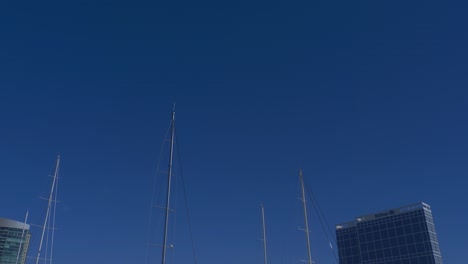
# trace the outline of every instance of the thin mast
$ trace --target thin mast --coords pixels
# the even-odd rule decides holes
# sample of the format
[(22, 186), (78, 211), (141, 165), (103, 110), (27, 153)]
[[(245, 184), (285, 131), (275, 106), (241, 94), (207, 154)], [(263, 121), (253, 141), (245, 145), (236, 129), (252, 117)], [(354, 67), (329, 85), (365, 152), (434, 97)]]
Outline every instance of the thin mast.
[(266, 238), (266, 233), (265, 224), (264, 207), (262, 203), (261, 206), (262, 218), (263, 232), (263, 236), (264, 252), (264, 264), (267, 264), (267, 255)]
[(24, 224), (23, 222), (23, 227), (22, 234), (19, 247), (17, 255), (16, 264), (18, 264), (20, 254), (22, 245), (24, 238), (24, 234), (25, 230), (28, 217), (28, 213), (29, 213), (27, 210), (26, 214)]
[(44, 236), (48, 221), (50, 213), (53, 197), (55, 186), (57, 180), (59, 167), (60, 160), (60, 156), (58, 156), (57, 159), (56, 166), (53, 179), (52, 185), (48, 201), (48, 205), (46, 214), (43, 227), (38, 253), (36, 259), (36, 264), (38, 264), (40, 257)]
[(309, 230), (308, 224), (307, 211), (305, 195), (304, 182), (302, 171), (303, 170), (299, 170), (299, 176), (301, 185), (302, 195), (302, 199), (304, 215), (305, 229), (307, 245), (308, 254), (308, 258), (307, 263), (311, 264), (313, 263), (312, 261), (310, 245)]
[(175, 129), (175, 112), (174, 109), (172, 113), (171, 130), (170, 151), (169, 161), (167, 191), (166, 202), (166, 206), (164, 230), (163, 244), (162, 253), (162, 264), (165, 264), (166, 260), (167, 239), (168, 227), (169, 216), (170, 208), (170, 202), (171, 182), (172, 174), (173, 152), (174, 145)]
[(56, 181), (55, 186), (55, 191), (53, 201), (54, 202), (52, 216), (52, 224), (51, 237), (50, 252), (49, 259), (49, 263), (52, 264), (53, 257), (54, 239), (55, 227), (56, 213), (57, 205), (58, 187), (59, 181), (58, 177), (54, 180)]

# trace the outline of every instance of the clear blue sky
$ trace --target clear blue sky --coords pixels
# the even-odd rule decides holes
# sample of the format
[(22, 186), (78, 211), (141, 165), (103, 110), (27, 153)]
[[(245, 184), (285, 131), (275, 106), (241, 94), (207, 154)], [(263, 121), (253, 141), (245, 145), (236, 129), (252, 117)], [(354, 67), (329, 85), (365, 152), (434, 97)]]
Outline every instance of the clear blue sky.
[[(39, 224), (46, 203), (37, 197), (47, 195), (48, 182), (58, 153), (62, 155), (62, 163), (56, 236), (55, 263), (80, 264), (106, 263), (123, 264), (143, 263), (151, 186), (160, 149), (169, 121), (172, 101), (177, 101), (177, 133), (189, 198), (194, 236), (200, 263), (262, 263), (259, 203), (265, 203), (271, 264), (293, 263), (306, 257), (303, 234), (297, 228), (301, 223), (297, 171), (301, 167), (331, 225), (352, 219), (356, 216), (424, 200), (432, 206), (443, 257), (446, 263), (463, 263), (466, 259), (466, 239), (468, 150), (468, 62), (467, 4), (461, 1), (219, 1), (1, 1), (0, 7), (0, 173), (2, 181), (0, 216), (21, 220), (27, 208), (31, 209), (31, 222)], [(311, 218), (313, 254), (317, 264), (334, 263), (316, 221)], [(188, 263), (190, 248), (182, 212), (178, 223), (175, 257), (181, 263)], [(32, 247), (29, 255), (34, 255), (38, 247)]]

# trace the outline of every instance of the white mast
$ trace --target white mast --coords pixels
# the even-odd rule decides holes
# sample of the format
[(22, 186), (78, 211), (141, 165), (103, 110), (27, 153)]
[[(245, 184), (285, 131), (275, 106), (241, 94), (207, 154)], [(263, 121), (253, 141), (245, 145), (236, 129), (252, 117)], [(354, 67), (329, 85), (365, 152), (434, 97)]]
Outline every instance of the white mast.
[(169, 161), (167, 191), (166, 202), (166, 206), (164, 230), (163, 244), (162, 253), (162, 264), (165, 264), (166, 260), (167, 239), (168, 227), (169, 216), (170, 208), (170, 202), (171, 182), (172, 174), (173, 152), (174, 145), (175, 129), (175, 111), (174, 109), (172, 113), (171, 130), (170, 151)]
[(266, 234), (265, 223), (264, 208), (263, 204), (261, 204), (262, 220), (263, 232), (263, 236), (264, 252), (264, 264), (267, 264), (267, 255), (266, 238)]
[(28, 210), (26, 213), (25, 220), (23, 224), (23, 227), (22, 234), (19, 247), (17, 255), (16, 264), (18, 264), (19, 259), (20, 255), (23, 242), (24, 238), (24, 234), (25, 230), (28, 217), (28, 212), (29, 214)]
[(49, 220), (51, 211), (52, 203), (54, 196), (54, 189), (56, 192), (56, 184), (58, 176), (59, 166), (60, 160), (60, 156), (58, 156), (57, 159), (52, 185), (48, 201), (48, 205), (44, 222), (39, 248), (38, 253), (36, 259), (36, 264), (38, 264), (40, 258), (42, 247), (45, 231)]
[(302, 195), (302, 199), (304, 215), (305, 229), (307, 246), (308, 254), (308, 260), (306, 261), (308, 264), (312, 264), (313, 263), (312, 261), (310, 245), (309, 231), (307, 213), (306, 200), (305, 196), (304, 181), (303, 177), (302, 170), (299, 170), (299, 176), (301, 185)]

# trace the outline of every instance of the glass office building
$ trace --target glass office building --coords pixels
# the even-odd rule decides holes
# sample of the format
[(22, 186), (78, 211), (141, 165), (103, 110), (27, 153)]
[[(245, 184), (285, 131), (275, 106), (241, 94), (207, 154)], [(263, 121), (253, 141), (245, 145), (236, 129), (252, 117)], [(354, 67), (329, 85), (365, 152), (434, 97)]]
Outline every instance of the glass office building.
[(18, 264), (24, 264), (26, 261), (26, 257), (29, 245), (30, 238), (30, 234), (29, 230), (30, 226), (26, 224), (12, 220), (4, 218), (0, 218), (0, 264), (16, 264), (18, 259)]
[(435, 230), (430, 206), (424, 203), (419, 203), (386, 211), (359, 217), (353, 221), (341, 224), (336, 226), (336, 232), (340, 264), (443, 264)]

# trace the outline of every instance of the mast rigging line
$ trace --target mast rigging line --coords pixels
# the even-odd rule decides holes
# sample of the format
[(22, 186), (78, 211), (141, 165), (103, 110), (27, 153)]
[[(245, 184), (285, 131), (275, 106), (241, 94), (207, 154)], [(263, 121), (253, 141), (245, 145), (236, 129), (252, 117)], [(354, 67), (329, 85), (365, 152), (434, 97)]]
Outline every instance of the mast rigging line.
[[(195, 264), (197, 264), (197, 257), (196, 253), (194, 240), (193, 235), (193, 230), (191, 222), (190, 213), (188, 203), (186, 187), (185, 180), (183, 175), (182, 166), (182, 161), (180, 155), (179, 146), (180, 145), (176, 144), (176, 154), (178, 161), (178, 165), (180, 177), (182, 182), (182, 186), (184, 195), (184, 201), (187, 218), (189, 233), (190, 238), (191, 242), (192, 250), (194, 261)], [(177, 137), (177, 133), (175, 133), (175, 141), (178, 142)]]
[[(46, 229), (46, 227), (50, 227), (50, 224), (48, 220), (50, 219), (51, 215), (51, 211), (53, 196), (57, 189), (58, 184), (57, 180), (59, 172), (60, 156), (60, 154), (57, 158), (54, 175), (50, 192), (49, 197), (48, 206), (46, 212), (46, 214), (42, 231), (41, 239), (40, 240), (38, 252), (36, 258), (36, 262), (34, 263), (38, 264), (40, 259), (43, 242), (44, 237)], [(47, 255), (48, 247), (48, 243), (47, 241), (46, 248), (46, 253), (45, 257), (47, 258), (48, 254)], [(47, 240), (48, 242), (49, 233), (48, 231), (47, 236)], [(53, 203), (54, 207), (56, 206), (56, 203)], [(55, 223), (56, 222), (51, 223), (54, 225)], [(53, 229), (56, 226), (52, 226)], [(56, 197), (55, 195), (55, 199), (56, 201)]]
[[(326, 225), (329, 232), (329, 234), (333, 234), (333, 233), (323, 212), (317, 201), (317, 200), (313, 194), (313, 193), (307, 183), (305, 183), (306, 188), (308, 192), (312, 199), (312, 201), (314, 205), (314, 207), (316, 207), (318, 212), (319, 212), (321, 217), (324, 221)], [(336, 239), (331, 235), (333, 242), (337, 243), (336, 242)]]
[(262, 221), (263, 240), (264, 254), (264, 264), (267, 264), (267, 254), (266, 237), (266, 233), (265, 220), (264, 207), (263, 202), (261, 205)]
[(169, 218), (170, 203), (171, 193), (171, 183), (173, 163), (174, 146), (175, 136), (175, 112), (173, 109), (172, 113), (171, 118), (172, 116), (171, 123), (171, 130), (170, 149), (168, 169), (167, 187), (166, 200), (166, 209), (164, 226), (163, 241), (162, 255), (162, 259), (161, 264), (165, 264), (166, 257), (167, 241), (168, 226)]
[[(178, 228), (178, 223), (177, 225), (178, 218), (176, 215), (178, 211), (179, 197), (178, 192), (179, 180), (180, 182), (178, 175), (179, 173), (178, 162), (175, 162), (175, 166), (173, 166), (172, 179), (172, 188), (174, 193), (174, 197), (172, 199), (172, 208), (169, 208), (169, 213), (172, 213), (172, 220), (170, 220), (171, 225), (169, 226), (169, 230), (168, 230), (170, 237), (170, 241), (169, 239), (167, 240), (171, 242), (166, 246), (170, 249), (170, 259), (171, 259), (170, 263), (175, 263), (174, 260), (175, 250), (173, 250), (174, 248), (175, 239)], [(176, 142), (177, 142), (174, 137), (174, 146), (176, 146)], [(174, 154), (176, 153), (176, 149), (174, 149)], [(177, 157), (173, 158), (177, 161)]]
[[(161, 145), (161, 147), (158, 158), (159, 157), (158, 161), (156, 165), (156, 174), (153, 178), (152, 188), (152, 192), (149, 209), (149, 214), (147, 228), (147, 255), (146, 254), (148, 264), (150, 263), (150, 255), (151, 245), (153, 230), (154, 225), (152, 225), (153, 219), (153, 207), (155, 207), (164, 208), (164, 207), (155, 205), (155, 201), (157, 201), (160, 199), (156, 198), (155, 200), (156, 189), (158, 177), (159, 172), (160, 174), (161, 163), (163, 159), (163, 155), (169, 133), (171, 129), (171, 125), (170, 125), (169, 125), (164, 135), (164, 139)], [(171, 120), (170, 124), (173, 122)]]
[(56, 183), (55, 196), (53, 201), (54, 205), (53, 207), (52, 224), (51, 239), (50, 258), (50, 259), (49, 263), (52, 264), (53, 255), (54, 239), (55, 230), (56, 214), (57, 205), (58, 199), (57, 201), (58, 195), (58, 191), (59, 177), (56, 178)]
[[(185, 180), (182, 170), (182, 166), (175, 125), (175, 113), (173, 110), (170, 124), (165, 134), (156, 168), (156, 174), (153, 181), (151, 202), (149, 209), (147, 254), (147, 263), (149, 264), (152, 258), (151, 255), (151, 246), (157, 244), (152, 244), (153, 238), (153, 231), (160, 225), (156, 225), (153, 222), (155, 212), (153, 212), (154, 208), (164, 209), (165, 211), (164, 235), (162, 247), (162, 263), (166, 263), (166, 256), (170, 258), (169, 261), (174, 264), (174, 249), (170, 253), (166, 253), (166, 249), (172, 249), (173, 245), (169, 242), (174, 240), (176, 226), (175, 222), (178, 217), (170, 217), (171, 220), (168, 219), (170, 213), (175, 213), (175, 206), (177, 206), (178, 195), (171, 194), (171, 189), (178, 190), (179, 181), (181, 180), (184, 195), (185, 211), (187, 216), (188, 230), (195, 264), (197, 264), (197, 257), (195, 247), (192, 224), (191, 223)], [(156, 196), (160, 196), (163, 192), (159, 192), (157, 181), (165, 179), (159, 177), (159, 174), (167, 174), (166, 199), (165, 206), (160, 206), (156, 204), (160, 199), (155, 200)], [(163, 161), (167, 158), (164, 154), (168, 145), (170, 145), (169, 164), (168, 171), (163, 173), (160, 169)], [(171, 203), (173, 208), (169, 208)], [(174, 197), (175, 201), (171, 201)], [(180, 175), (180, 180), (178, 179)]]
[(302, 200), (304, 217), (305, 230), (307, 247), (308, 258), (307, 263), (312, 264), (313, 264), (313, 262), (311, 254), (310, 236), (309, 231), (308, 222), (306, 201), (304, 187), (304, 182), (302, 169), (300, 170), (299, 171), (299, 177), (301, 185)]
[(27, 210), (25, 218), (23, 225), (21, 238), (19, 248), (17, 253), (16, 264), (18, 264), (21, 251), (24, 238), (25, 229), (28, 218), (29, 212), (29, 210)]
[[(308, 184), (304, 181), (303, 183), (305, 186), (308, 193), (311, 198), (313, 207), (321, 226), (323, 232), (330, 246), (332, 254), (333, 255), (336, 262), (337, 263), (339, 263), (338, 256), (331, 243), (330, 238), (331, 237), (335, 245), (336, 245), (336, 240), (333, 235), (333, 232), (332, 232), (327, 220), (317, 201), (310, 188)], [(328, 232), (328, 234), (325, 228), (325, 224), (327, 226)]]

